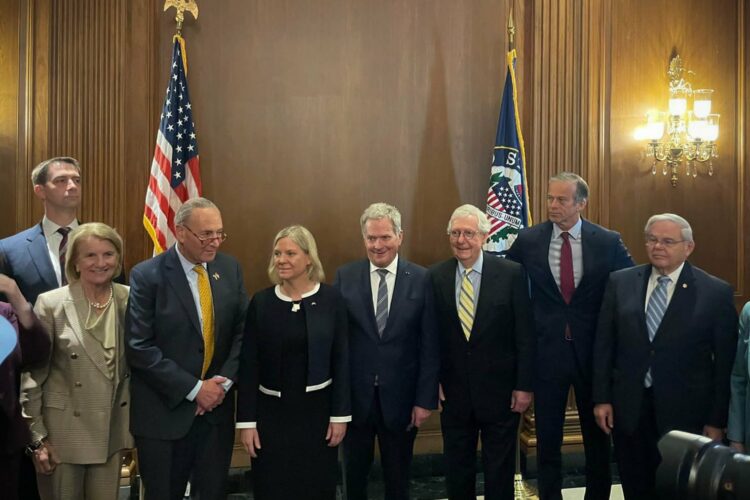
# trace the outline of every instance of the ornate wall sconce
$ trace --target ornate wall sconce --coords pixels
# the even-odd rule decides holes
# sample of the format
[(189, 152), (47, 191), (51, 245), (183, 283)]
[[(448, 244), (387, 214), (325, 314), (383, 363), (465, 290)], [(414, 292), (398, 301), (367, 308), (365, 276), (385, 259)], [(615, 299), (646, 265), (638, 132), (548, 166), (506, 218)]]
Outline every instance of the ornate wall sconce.
[[(699, 170), (695, 162), (708, 164), (707, 172), (710, 177), (714, 172), (712, 159), (717, 157), (716, 141), (719, 133), (719, 115), (711, 112), (712, 89), (701, 89), (693, 90), (690, 82), (683, 78), (684, 70), (680, 56), (675, 53), (670, 61), (668, 73), (670, 94), (667, 112), (655, 111), (648, 112), (646, 124), (638, 127), (633, 134), (637, 141), (648, 141), (645, 147), (645, 156), (653, 158), (652, 174), (656, 174), (658, 162), (662, 163), (662, 173), (666, 176), (669, 172), (671, 185), (676, 188), (678, 177), (678, 167), (684, 163), (686, 175), (696, 178)], [(692, 100), (692, 110), (687, 106)]]

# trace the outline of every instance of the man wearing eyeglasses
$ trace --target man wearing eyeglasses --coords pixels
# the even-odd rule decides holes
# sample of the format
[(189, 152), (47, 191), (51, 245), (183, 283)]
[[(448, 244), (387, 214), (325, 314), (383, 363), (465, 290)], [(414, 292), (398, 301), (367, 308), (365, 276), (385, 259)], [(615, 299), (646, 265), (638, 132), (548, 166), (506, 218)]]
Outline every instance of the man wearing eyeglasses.
[(484, 480), (484, 498), (491, 500), (514, 498), (513, 481), (519, 417), (531, 404), (536, 341), (533, 332), (526, 276), (520, 264), (483, 253), (482, 246), (491, 226), (484, 212), (471, 205), (464, 205), (454, 210), (448, 225), (448, 240), (455, 257), (431, 267), (430, 272), (436, 299), (441, 353), (440, 383), (443, 409), (441, 416), (448, 495), (452, 500), (475, 499), (477, 442), (481, 437)]
[(574, 388), (586, 459), (586, 500), (609, 499), (611, 486), (610, 464), (610, 440), (595, 424), (591, 395), (591, 380), (592, 350), (600, 306), (610, 272), (629, 267), (634, 264), (619, 234), (582, 218), (581, 214), (587, 205), (589, 190), (586, 181), (576, 174), (564, 171), (550, 178), (547, 199), (547, 221), (521, 231), (507, 254), (508, 258), (522, 264), (528, 274), (538, 343), (537, 376), (534, 407), (537, 438), (537, 457), (539, 493), (542, 500), (561, 500), (563, 429), (570, 386)]
[(657, 443), (660, 437), (674, 429), (707, 436), (714, 440), (720, 441), (727, 423), (730, 392), (730, 374), (736, 349), (737, 315), (733, 302), (733, 290), (729, 284), (690, 264), (687, 259), (695, 247), (692, 230), (688, 222), (678, 215), (666, 213), (650, 217), (645, 227), (646, 250), (651, 263), (612, 273), (607, 285), (595, 341), (593, 399), (596, 403), (594, 411), (598, 425), (608, 434), (612, 432), (625, 499), (645, 500), (660, 498), (655, 489), (655, 475), (660, 459)]
[(174, 215), (177, 244), (165, 252), (134, 267), (131, 273), (131, 288), (125, 327), (126, 355), (132, 372), (131, 391), (131, 430), (136, 442), (141, 476), (144, 483), (146, 499), (182, 499), (189, 478), (191, 482), (191, 496), (211, 500), (226, 499), (226, 482), (234, 438), (234, 396), (231, 391), (237, 374), (242, 332), (248, 300), (239, 263), (233, 258), (217, 251), (226, 237), (219, 208), (204, 197), (188, 200)]

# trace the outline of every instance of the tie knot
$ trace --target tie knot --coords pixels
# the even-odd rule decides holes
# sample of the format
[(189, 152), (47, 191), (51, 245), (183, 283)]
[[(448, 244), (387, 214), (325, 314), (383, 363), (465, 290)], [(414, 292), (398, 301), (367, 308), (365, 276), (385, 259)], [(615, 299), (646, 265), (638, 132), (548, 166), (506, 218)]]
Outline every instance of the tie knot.
[(657, 279), (659, 285), (662, 286), (666, 286), (671, 282), (671, 278), (668, 276), (659, 276)]
[(563, 240), (568, 241), (570, 236), (570, 233), (566, 231), (565, 231), (560, 234), (560, 235)]
[(377, 273), (379, 274), (381, 279), (385, 279), (389, 272), (387, 269), (384, 269), (380, 268), (382, 269), (377, 269)]
[(63, 237), (68, 235), (72, 229), (69, 227), (62, 227), (58, 228), (57, 232), (60, 233)]
[(198, 264), (194, 266), (193, 269), (196, 273), (203, 276), (207, 275), (207, 272), (204, 266), (200, 264)]
[(466, 268), (464, 272), (464, 276), (468, 277), (472, 271), (472, 268), (468, 267), (470, 268)]

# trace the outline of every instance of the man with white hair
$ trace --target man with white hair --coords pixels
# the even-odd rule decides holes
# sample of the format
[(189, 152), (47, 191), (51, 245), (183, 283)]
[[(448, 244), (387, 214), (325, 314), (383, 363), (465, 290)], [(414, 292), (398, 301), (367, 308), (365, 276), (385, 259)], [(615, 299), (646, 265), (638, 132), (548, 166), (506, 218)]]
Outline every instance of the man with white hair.
[(645, 227), (645, 244), (650, 263), (611, 273), (600, 314), (594, 349), (593, 397), (597, 424), (607, 434), (612, 433), (625, 498), (642, 500), (657, 499), (655, 488), (656, 470), (661, 460), (657, 445), (658, 440), (670, 430), (679, 430), (704, 435), (714, 440), (721, 441), (727, 421), (730, 392), (730, 375), (736, 347), (737, 315), (733, 302), (733, 290), (729, 284), (690, 264), (687, 259), (695, 247), (690, 223), (678, 215), (666, 213), (650, 217)]
[(484, 498), (489, 500), (513, 498), (513, 479), (519, 417), (531, 404), (536, 342), (532, 325), (526, 276), (520, 264), (483, 253), (482, 246), (490, 227), (484, 212), (471, 205), (464, 205), (453, 211), (447, 231), (454, 257), (436, 265), (430, 269), (436, 300), (441, 357), (440, 378), (443, 409), (441, 416), (448, 495), (452, 500), (476, 499), (475, 487), (477, 442), (481, 437), (483, 470), (485, 483)]

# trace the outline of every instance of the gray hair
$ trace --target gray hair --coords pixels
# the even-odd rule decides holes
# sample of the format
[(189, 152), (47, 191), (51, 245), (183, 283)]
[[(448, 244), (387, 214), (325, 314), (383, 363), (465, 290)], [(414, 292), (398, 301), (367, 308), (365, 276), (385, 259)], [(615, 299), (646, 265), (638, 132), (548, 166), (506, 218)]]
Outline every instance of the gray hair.
[(479, 232), (484, 235), (488, 234), (491, 228), (491, 225), (485, 213), (475, 206), (470, 204), (465, 204), (455, 209), (450, 218), (447, 228), (447, 233), (451, 233), (453, 221), (457, 218), (472, 216), (477, 219), (477, 227)]
[(70, 157), (54, 157), (41, 162), (31, 171), (31, 180), (33, 185), (43, 185), (48, 181), (47, 176), (50, 165), (57, 162), (69, 164), (75, 168), (80, 176), (80, 166), (77, 159)]
[(680, 227), (682, 239), (688, 242), (693, 242), (693, 236), (692, 229), (688, 221), (682, 217), (678, 215), (670, 213), (665, 213), (661, 214), (657, 214), (650, 217), (647, 222), (644, 229), (644, 234), (648, 235), (651, 228), (656, 222), (671, 222)]
[(576, 204), (587, 200), (589, 196), (589, 187), (586, 181), (580, 176), (571, 172), (561, 172), (549, 178), (549, 183), (556, 182), (570, 182), (576, 184), (575, 199)]
[(284, 238), (288, 238), (294, 242), (311, 260), (311, 264), (307, 270), (308, 277), (311, 281), (319, 283), (325, 281), (325, 275), (322, 264), (319, 258), (316, 242), (311, 232), (303, 226), (299, 225), (294, 225), (285, 228), (278, 232), (274, 239), (270, 261), (267, 271), (270, 280), (275, 284), (281, 284), (282, 281), (276, 268), (274, 255), (273, 251), (279, 241)]
[(217, 206), (211, 201), (203, 197), (193, 198), (183, 203), (177, 211), (174, 218), (174, 225), (183, 225), (189, 218), (194, 209), (200, 209), (211, 208), (219, 210)]
[(384, 218), (388, 218), (392, 224), (394, 233), (398, 235), (402, 232), (401, 219), (401, 215), (398, 209), (390, 204), (380, 202), (378, 203), (374, 203), (367, 207), (360, 218), (360, 224), (363, 237), (365, 234), (367, 220), (379, 220)]

